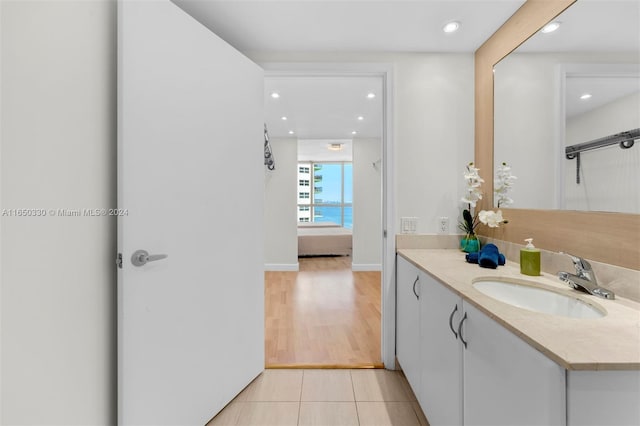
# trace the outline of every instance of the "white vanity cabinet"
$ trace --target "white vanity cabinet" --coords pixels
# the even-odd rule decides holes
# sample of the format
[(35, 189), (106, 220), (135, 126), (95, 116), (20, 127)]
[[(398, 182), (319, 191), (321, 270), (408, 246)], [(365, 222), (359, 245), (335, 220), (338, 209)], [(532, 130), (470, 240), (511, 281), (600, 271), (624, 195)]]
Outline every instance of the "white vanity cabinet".
[(470, 304), (464, 303), (465, 318), (461, 332), (461, 336), (467, 344), (463, 345), (464, 383), (464, 425), (503, 425), (507, 426), (526, 425), (566, 425), (565, 369), (554, 362)]
[(417, 397), (419, 399), (420, 379), (420, 345), (421, 341), (420, 330), (420, 302), (419, 297), (420, 277), (425, 274), (403, 257), (397, 256), (396, 277), (396, 356), (408, 381)]
[(421, 292), (420, 330), (421, 334), (421, 387), (418, 400), (431, 425), (462, 425), (463, 401), (463, 382), (462, 347), (459, 340), (457, 328), (462, 317), (463, 307), (462, 298), (445, 287), (428, 274), (423, 273)]
[(640, 370), (597, 370), (593, 371), (567, 371), (567, 378), (567, 422), (568, 426), (597, 426), (606, 425), (611, 426), (640, 425)]
[(396, 356), (411, 387), (427, 417), (432, 425), (462, 425), (462, 354), (455, 329), (460, 322), (462, 309), (462, 299), (447, 289), (433, 278), (399, 255), (397, 261), (397, 287)]
[(397, 358), (427, 418), (432, 425), (562, 425), (566, 423), (565, 370), (550, 360), (438, 281), (398, 255), (397, 265)]

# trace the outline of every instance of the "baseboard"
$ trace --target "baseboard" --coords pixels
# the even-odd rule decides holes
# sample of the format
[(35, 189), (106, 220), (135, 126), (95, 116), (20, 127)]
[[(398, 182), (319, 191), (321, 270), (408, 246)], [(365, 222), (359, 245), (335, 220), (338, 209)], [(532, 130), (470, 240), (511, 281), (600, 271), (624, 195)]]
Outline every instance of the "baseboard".
[(319, 364), (306, 364), (302, 363), (296, 364), (266, 364), (264, 369), (384, 369), (384, 364), (379, 362), (374, 362), (370, 363), (336, 364), (317, 363)]
[(296, 264), (265, 264), (264, 266), (264, 270), (267, 271), (291, 271), (295, 272), (299, 271), (299, 263), (294, 263)]
[(382, 265), (380, 264), (360, 264), (352, 263), (352, 271), (382, 271)]

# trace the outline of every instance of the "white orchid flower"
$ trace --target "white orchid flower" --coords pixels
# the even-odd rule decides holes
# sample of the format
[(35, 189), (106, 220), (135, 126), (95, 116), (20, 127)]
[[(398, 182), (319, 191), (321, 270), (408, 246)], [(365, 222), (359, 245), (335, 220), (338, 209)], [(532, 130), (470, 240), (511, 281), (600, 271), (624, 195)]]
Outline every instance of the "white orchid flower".
[(513, 199), (512, 199), (506, 195), (512, 188), (513, 184), (513, 181), (517, 179), (517, 177), (511, 174), (511, 167), (506, 164), (507, 163), (502, 163), (498, 168), (496, 172), (495, 186), (494, 191), (496, 198), (497, 205), (498, 207), (511, 205), (513, 203)]
[(463, 175), (467, 186), (466, 191), (466, 195), (460, 200), (464, 203), (467, 204), (471, 207), (475, 208), (478, 200), (482, 199), (482, 193), (480, 190), (481, 184), (485, 181), (478, 175), (479, 169), (474, 167), (473, 163), (469, 163), (466, 167), (466, 171)]
[(475, 173), (466, 173), (464, 174), (464, 178), (469, 182), (477, 182), (481, 183), (484, 182), (484, 179), (479, 176), (476, 171)]
[(513, 204), (514, 200), (511, 198), (505, 195), (501, 194), (501, 196), (497, 198), (499, 202), (501, 207), (505, 207), (510, 205)]
[(476, 207), (476, 204), (478, 200), (482, 199), (482, 193), (476, 188), (478, 187), (471, 187), (466, 191), (468, 192), (466, 196), (461, 199), (461, 201), (467, 204), (469, 204), (473, 207)]
[(483, 210), (478, 213), (478, 219), (484, 224), (491, 228), (495, 228), (499, 227), (499, 225), (505, 221), (500, 210), (496, 212), (490, 210), (488, 211)]

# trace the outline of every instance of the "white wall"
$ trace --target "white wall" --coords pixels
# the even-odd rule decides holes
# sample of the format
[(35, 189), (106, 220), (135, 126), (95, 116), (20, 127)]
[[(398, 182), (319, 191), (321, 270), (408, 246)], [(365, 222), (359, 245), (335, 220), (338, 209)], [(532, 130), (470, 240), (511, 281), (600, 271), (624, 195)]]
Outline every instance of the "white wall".
[[(274, 271), (281, 270), (298, 270), (297, 249), (297, 218), (296, 214), (297, 172), (297, 146), (295, 139), (282, 139), (272, 138), (271, 142), (276, 162), (276, 171), (265, 171), (265, 231), (267, 236), (265, 243), (265, 269)], [(382, 254), (382, 206), (381, 141), (377, 139), (354, 139), (352, 145), (354, 207), (353, 250), (352, 261), (354, 270), (381, 270)], [(377, 161), (376, 169), (372, 166)]]
[[(92, 1), (1, 1), (1, 147), (1, 203), (3, 209), (36, 208), (49, 209), (106, 208), (115, 206), (116, 102), (115, 95), (116, 1), (96, 0)], [(115, 219), (103, 217), (47, 217), (2, 217), (1, 262), (1, 424), (93, 425), (115, 423)]]
[(465, 165), (474, 160), (474, 62), (472, 54), (406, 54), (396, 64), (396, 116), (396, 173), (397, 217), (415, 216), (419, 218), (418, 233), (436, 233), (438, 228), (438, 217), (450, 217), (450, 233), (459, 233), (456, 224), (461, 218), (461, 199), (464, 187), (463, 176)]
[(438, 218), (447, 215), (451, 220), (451, 233), (457, 233), (456, 223), (461, 213), (462, 205), (459, 201), (462, 196), (464, 167), (474, 156), (474, 65), (473, 54), (405, 53), (286, 53), (245, 52), (248, 56), (258, 63), (330, 63), (335, 62), (358, 63), (387, 63), (393, 65), (394, 77), (394, 110), (395, 182), (397, 223), (395, 229), (389, 230), (390, 237), (400, 230), (399, 219), (403, 216), (414, 216), (419, 218), (417, 232), (422, 233), (436, 233)]
[[(0, 198), (3, 208), (49, 208), (106, 207), (115, 205), (115, 1), (109, 0), (57, 2), (1, 2), (2, 26), (1, 185)], [(68, 218), (20, 219), (3, 217), (2, 222), (1, 271), (1, 384), (2, 424), (113, 424), (115, 420), (115, 271), (112, 264), (115, 253), (115, 220), (102, 218)], [(269, 62), (381, 62), (394, 64), (394, 136), (396, 163), (396, 211), (399, 216), (419, 216), (418, 232), (436, 232), (437, 217), (452, 217), (452, 233), (460, 209), (463, 165), (473, 158), (473, 54), (466, 54), (254, 54), (253, 59)]]
[[(576, 184), (576, 160), (566, 161), (565, 178), (565, 208), (577, 210), (604, 211), (612, 211), (630, 213), (640, 213), (640, 180), (637, 175), (640, 168), (640, 147), (637, 142), (632, 148), (623, 150), (617, 145), (581, 153), (581, 184)], [(566, 128), (566, 144), (570, 145), (582, 143), (628, 130), (640, 128), (640, 92), (622, 98), (598, 108), (568, 120)]]
[(353, 238), (352, 267), (353, 271), (381, 270), (382, 264), (382, 160), (381, 139), (354, 139), (352, 148), (353, 156)]
[(510, 195), (514, 200), (513, 208), (555, 209), (559, 207), (561, 168), (567, 166), (560, 154), (558, 129), (565, 112), (559, 110), (558, 104), (560, 91), (559, 64), (578, 63), (634, 63), (637, 59), (637, 55), (588, 53), (571, 54), (563, 53), (513, 53), (496, 65), (494, 83), (494, 160), (496, 165), (507, 161), (512, 167), (512, 173), (518, 178)]
[(275, 160), (275, 170), (271, 171), (265, 169), (265, 270), (298, 270), (297, 229), (297, 215), (296, 211), (297, 203), (297, 139), (285, 139), (271, 138), (270, 142)]

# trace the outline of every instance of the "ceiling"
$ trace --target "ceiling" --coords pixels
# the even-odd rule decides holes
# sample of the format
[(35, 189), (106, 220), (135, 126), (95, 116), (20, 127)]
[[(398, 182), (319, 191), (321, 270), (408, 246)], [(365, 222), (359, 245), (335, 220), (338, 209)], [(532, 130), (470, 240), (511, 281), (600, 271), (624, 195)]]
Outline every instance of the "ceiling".
[[(382, 133), (383, 87), (381, 77), (324, 77), (320, 76), (306, 77), (267, 77), (265, 79), (265, 115), (270, 137), (296, 137), (300, 139), (350, 139), (355, 137), (362, 138), (381, 138)], [(280, 94), (279, 98), (275, 99), (270, 95), (274, 92)], [(374, 99), (366, 97), (370, 93), (375, 94)], [(295, 134), (288, 134), (291, 130)], [(286, 116), (287, 120), (281, 118)]]
[[(357, 0), (353, 1), (335, 0), (244, 1), (172, 0), (179, 6), (238, 50), (249, 55), (255, 52), (473, 52), (492, 34), (523, 4), (525, 0), (411, 0)], [(265, 114), (270, 137), (283, 137), (304, 139), (307, 147), (317, 138), (317, 154), (326, 150), (327, 141), (332, 139), (341, 140), (355, 138), (382, 138), (383, 105), (382, 78), (378, 77), (277, 77), (266, 76), (265, 81)], [(461, 29), (452, 35), (442, 32), (443, 25), (453, 20), (461, 22)], [(280, 96), (277, 100), (270, 97), (271, 92), (278, 92)], [(369, 93), (375, 93), (376, 97), (372, 99), (365, 97)]]
[[(241, 52), (375, 52), (473, 52), (523, 4), (524, 0), (290, 0), (172, 0), (180, 7)], [(266, 120), (271, 137), (288, 137), (309, 140), (320, 139), (318, 147), (324, 147), (330, 139), (342, 140), (355, 137), (378, 138), (382, 135), (382, 81), (378, 78), (335, 77), (269, 77), (265, 78), (265, 106)], [(517, 52), (605, 51), (610, 52), (629, 51), (640, 55), (640, 0), (579, 0), (556, 19), (562, 23), (559, 30), (550, 34), (538, 33), (518, 48)], [(591, 88), (590, 92), (626, 93), (627, 89), (614, 82), (602, 80), (601, 88)], [(600, 95), (588, 102), (578, 102), (568, 106), (570, 114), (605, 100)], [(453, 20), (461, 22), (460, 30), (452, 34), (445, 34), (441, 27)], [(365, 98), (370, 91), (379, 95), (372, 100)], [(275, 90), (282, 96), (274, 100), (269, 96)], [(583, 91), (575, 80), (572, 91)]]
[[(352, 161), (352, 140), (344, 140), (328, 139), (330, 140), (314, 139), (310, 140), (298, 139), (298, 161), (323, 162), (339, 162), (343, 161), (348, 162)], [(329, 149), (330, 144), (339, 144), (342, 148), (338, 150)]]
[[(523, 4), (524, 0), (393, 0), (288, 0), (283, 1), (263, 0), (172, 0), (179, 6), (241, 52), (262, 51), (382, 52), (473, 52), (492, 34)], [(461, 22), (461, 29), (453, 34), (442, 33), (442, 26), (453, 20)]]
[[(587, 76), (573, 77), (567, 76), (565, 88), (566, 98), (566, 117), (570, 118), (600, 107), (619, 99), (640, 92), (640, 75), (633, 76)], [(581, 96), (587, 93), (593, 96), (587, 99), (580, 99)]]
[(634, 52), (636, 56), (640, 54), (640, 0), (579, 0), (553, 20), (562, 23), (557, 31), (546, 34), (539, 32), (522, 44), (515, 52), (521, 53), (528, 52)]
[[(555, 53), (576, 52), (589, 53), (595, 63), (608, 62), (606, 56), (618, 53), (629, 54), (630, 63), (640, 63), (640, 0), (580, 0), (553, 20), (561, 23), (559, 30), (546, 34), (538, 32), (516, 49), (514, 53)], [(618, 99), (640, 91), (640, 76), (637, 72), (613, 76), (608, 73), (568, 77), (566, 81), (566, 117), (572, 117), (602, 106)], [(583, 100), (579, 97), (586, 93), (592, 94), (591, 98)]]

